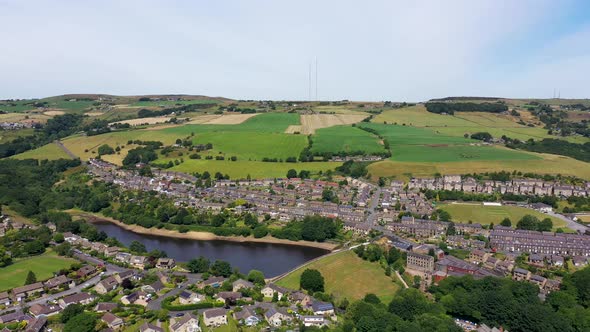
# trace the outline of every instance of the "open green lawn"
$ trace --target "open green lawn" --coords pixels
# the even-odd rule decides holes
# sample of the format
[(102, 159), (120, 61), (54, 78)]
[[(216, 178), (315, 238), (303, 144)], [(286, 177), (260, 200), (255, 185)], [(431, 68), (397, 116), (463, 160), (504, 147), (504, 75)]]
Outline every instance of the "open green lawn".
[(17, 155), (13, 156), (13, 158), (18, 159), (36, 159), (41, 160), (45, 159), (49, 160), (64, 159), (71, 159), (60, 147), (53, 143), (48, 144), (43, 146), (36, 149), (31, 150), (21, 153)]
[(484, 225), (488, 225), (491, 223), (498, 225), (503, 219), (507, 217), (511, 219), (513, 228), (515, 227), (517, 222), (526, 214), (533, 215), (541, 220), (548, 217), (553, 221), (554, 229), (565, 227), (566, 224), (563, 220), (549, 216), (531, 209), (514, 206), (484, 206), (481, 204), (475, 203), (471, 204), (466, 203), (462, 204), (444, 204), (437, 206), (440, 208), (450, 213), (453, 221), (465, 223), (470, 221)]
[(389, 302), (400, 287), (392, 278), (385, 275), (384, 271), (378, 263), (372, 263), (361, 259), (352, 251), (347, 250), (321, 259), (313, 262), (293, 272), (277, 282), (278, 285), (293, 289), (299, 289), (299, 284), (300, 276), (306, 268), (315, 269), (319, 270), (322, 274), (325, 280), (325, 289), (327, 293), (331, 293), (339, 300), (345, 298), (351, 301), (360, 299), (368, 293), (374, 293), (384, 302)]
[(352, 126), (347, 125), (345, 126), (337, 126), (319, 129), (315, 133), (312, 138), (313, 142), (311, 151), (321, 153), (328, 152), (337, 153), (342, 151), (349, 152), (361, 151), (366, 154), (381, 153), (386, 152), (378, 137), (368, 132)]
[(53, 252), (49, 251), (41, 255), (23, 259), (16, 260), (13, 264), (3, 268), (0, 268), (0, 291), (15, 288), (13, 287), (23, 286), (29, 270), (34, 272), (36, 274), (37, 280), (44, 280), (53, 277), (53, 273), (69, 266), (77, 261), (73, 259), (61, 257)]
[[(223, 174), (227, 174), (233, 179), (247, 178), (248, 174), (252, 179), (269, 178), (278, 178), (285, 177), (288, 169), (303, 170), (309, 170), (312, 174), (316, 174), (320, 171), (332, 170), (342, 164), (338, 162), (320, 162), (298, 163), (274, 163), (255, 161), (243, 161), (239, 160), (235, 162), (227, 160), (219, 161), (215, 160), (193, 159), (189, 159), (185, 156), (184, 161), (185, 162), (171, 168), (171, 170), (190, 173), (197, 172), (201, 173), (207, 171), (213, 175), (216, 171)], [(156, 163), (167, 162), (176, 158), (169, 158), (167, 159), (158, 159)]]

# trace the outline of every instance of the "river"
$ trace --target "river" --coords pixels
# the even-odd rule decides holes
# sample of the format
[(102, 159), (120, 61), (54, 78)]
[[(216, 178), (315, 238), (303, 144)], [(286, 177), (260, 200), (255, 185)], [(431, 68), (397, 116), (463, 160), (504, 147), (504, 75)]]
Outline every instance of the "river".
[(127, 246), (134, 240), (143, 243), (148, 251), (156, 249), (162, 250), (177, 261), (185, 262), (201, 255), (212, 261), (217, 260), (225, 260), (244, 274), (253, 269), (262, 271), (267, 278), (279, 275), (295, 267), (315, 258), (328, 253), (329, 251), (318, 248), (280, 244), (274, 244), (254, 242), (238, 242), (215, 240), (197, 240), (173, 238), (153, 235), (138, 234), (122, 228), (117, 225), (107, 222), (100, 221), (93, 223), (98, 229), (104, 231), (109, 237), (114, 237)]

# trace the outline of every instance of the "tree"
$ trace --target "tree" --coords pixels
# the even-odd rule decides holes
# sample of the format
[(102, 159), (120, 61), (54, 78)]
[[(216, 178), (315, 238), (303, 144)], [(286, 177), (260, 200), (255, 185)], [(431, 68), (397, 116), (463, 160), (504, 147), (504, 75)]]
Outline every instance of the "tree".
[(451, 221), (451, 217), (450, 213), (444, 210), (440, 209), (436, 210), (437, 214), (438, 212), (438, 217), (440, 221), (449, 222)]
[(54, 237), (53, 235), (53, 240), (57, 243), (63, 243), (65, 239), (63, 235), (64, 234), (57, 232), (59, 233), (55, 233)]
[(447, 237), (449, 235), (455, 235), (456, 233), (456, 231), (454, 223), (450, 222), (448, 226), (446, 232)]
[(503, 219), (500, 224), (501, 226), (510, 227), (512, 226), (512, 222), (511, 222), (510, 218), (507, 217)]
[(530, 215), (526, 214), (528, 215), (523, 216), (518, 222), (516, 227), (517, 229), (530, 230), (536, 230), (539, 222), (539, 220), (537, 217)]
[(99, 146), (98, 150), (98, 154), (101, 155), (108, 155), (113, 154), (115, 153), (114, 149), (107, 144), (102, 144), (104, 145)]
[(61, 256), (69, 256), (71, 252), (71, 247), (70, 243), (66, 242), (63, 242), (55, 247), (54, 249), (57, 254)]
[(129, 290), (134, 288), (134, 284), (133, 283), (130, 279), (131, 278), (127, 278), (122, 281), (121, 286), (125, 289)]
[(78, 304), (71, 304), (66, 307), (62, 312), (61, 319), (60, 319), (62, 323), (66, 323), (72, 318), (84, 312), (84, 309), (82, 305)]
[(133, 252), (138, 254), (145, 253), (147, 252), (146, 248), (144, 244), (138, 241), (135, 240), (131, 242), (131, 243), (129, 246), (129, 250)]
[(208, 271), (210, 267), (210, 261), (206, 258), (203, 256), (201, 256), (196, 259), (191, 260), (187, 263), (187, 267), (191, 273), (204, 273)]
[(25, 285), (28, 285), (33, 284), (37, 282), (37, 280), (36, 276), (34, 272), (29, 270), (26, 278)]
[(297, 171), (294, 169), (289, 169), (286, 175), (287, 177), (287, 178), (291, 179), (292, 178), (296, 178), (297, 176)]
[(0, 247), (0, 267), (4, 267), (9, 265), (12, 263), (12, 259), (10, 254), (2, 247)]
[(263, 272), (262, 272), (258, 270), (251, 270), (248, 274), (247, 279), (257, 285), (264, 285), (265, 283), (265, 278)]
[(549, 218), (544, 218), (538, 225), (537, 231), (551, 231), (553, 227), (553, 223), (551, 219)]
[(97, 319), (95, 315), (90, 313), (82, 313), (73, 317), (64, 325), (63, 332), (91, 332), (95, 331), (95, 327), (96, 325)]
[(387, 261), (389, 264), (392, 264), (401, 258), (401, 254), (399, 250), (396, 248), (392, 246), (389, 250), (388, 254)]
[(311, 293), (320, 292), (324, 292), (324, 278), (318, 270), (312, 269), (306, 269), (302, 274), (300, 278), (300, 288), (308, 291)]
[(371, 293), (367, 293), (364, 298), (363, 301), (364, 301), (368, 303), (376, 304), (380, 304), (381, 302), (380, 300), (375, 294)]
[(229, 277), (232, 273), (231, 265), (227, 262), (222, 260), (216, 260), (213, 264), (210, 269), (210, 272), (214, 275), (218, 276)]

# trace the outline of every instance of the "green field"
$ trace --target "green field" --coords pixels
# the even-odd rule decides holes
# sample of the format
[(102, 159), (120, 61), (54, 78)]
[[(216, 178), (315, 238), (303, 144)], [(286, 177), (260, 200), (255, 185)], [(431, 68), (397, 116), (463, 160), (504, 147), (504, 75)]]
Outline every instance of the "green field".
[(318, 129), (312, 138), (313, 142), (311, 150), (314, 153), (319, 153), (330, 152), (335, 153), (344, 151), (347, 152), (362, 151), (366, 154), (382, 153), (386, 152), (382, 144), (379, 143), (380, 139), (374, 135), (368, 132), (352, 126), (335, 126), (326, 128)]
[(306, 268), (315, 269), (319, 270), (322, 274), (325, 280), (325, 290), (327, 294), (332, 294), (339, 300), (346, 298), (350, 301), (361, 299), (368, 293), (373, 293), (379, 297), (383, 302), (389, 302), (400, 287), (395, 279), (386, 276), (382, 267), (377, 263), (372, 263), (361, 259), (352, 251), (347, 250), (321, 259), (313, 262), (291, 273), (276, 283), (279, 285), (288, 288), (295, 289), (299, 289), (299, 284), (300, 276)]
[[(381, 124), (385, 123), (428, 128), (445, 135), (461, 137), (466, 133), (471, 134), (477, 132), (488, 132), (495, 137), (500, 137), (503, 135), (513, 138), (524, 140), (531, 138), (538, 140), (539, 139), (554, 137), (548, 134), (546, 129), (539, 125), (534, 127), (525, 126), (517, 123), (519, 118), (508, 115), (477, 112), (463, 112), (452, 115), (442, 115), (427, 112), (423, 104), (410, 107), (385, 111), (374, 118), (371, 122)], [(577, 137), (565, 137), (564, 139), (573, 142), (581, 143), (589, 141), (587, 138)]]
[(199, 133), (197, 132), (193, 140), (195, 144), (200, 144), (213, 143), (213, 149), (203, 154), (224, 155), (229, 158), (231, 156), (237, 156), (239, 160), (261, 161), (263, 157), (274, 158), (282, 158), (293, 157), (297, 158), (302, 150), (307, 146), (307, 137), (300, 135), (294, 135), (270, 133), (238, 132), (223, 132), (225, 133), (213, 132)]
[(166, 106), (166, 107), (182, 105), (205, 104), (210, 104), (214, 103), (215, 104), (220, 103), (220, 101), (211, 99), (212, 100), (204, 99), (202, 100), (190, 100), (170, 101), (166, 100), (156, 101), (138, 101), (131, 104), (131, 106), (149, 107), (152, 106)]
[(438, 144), (467, 144), (479, 141), (464, 138), (463, 136), (459, 137), (455, 136), (442, 134), (436, 131), (436, 129), (415, 127), (399, 125), (368, 123), (361, 123), (359, 126), (373, 129), (379, 132), (392, 146), (401, 145), (415, 145)]
[(531, 209), (514, 206), (485, 206), (476, 203), (472, 204), (441, 204), (438, 207), (450, 213), (453, 221), (457, 222), (466, 223), (470, 221), (484, 225), (488, 225), (494, 222), (494, 225), (498, 225), (503, 219), (507, 217), (511, 219), (513, 228), (515, 227), (517, 222), (526, 214), (533, 215), (541, 220), (548, 217), (553, 221), (554, 230), (558, 228), (562, 228), (566, 226), (565, 221), (552, 217)]
[(271, 133), (284, 133), (288, 126), (293, 125), (299, 125), (300, 121), (299, 114), (295, 113), (263, 113), (248, 119), (242, 123), (233, 125), (219, 124), (212, 125), (208, 124), (201, 125), (197, 124), (164, 129), (160, 131), (167, 133), (172, 133), (183, 136), (190, 135), (191, 133), (214, 132), (248, 132)]
[(58, 271), (64, 268), (68, 268), (71, 264), (76, 262), (76, 260), (68, 258), (61, 257), (52, 252), (47, 252), (41, 255), (29, 258), (21, 259), (17, 260), (12, 264), (6, 267), (0, 269), (0, 291), (15, 288), (13, 287), (23, 286), (29, 270), (34, 272), (36, 274), (37, 280), (44, 280), (53, 277), (53, 273)]
[[(316, 174), (320, 171), (324, 172), (328, 170), (332, 170), (342, 164), (338, 162), (319, 162), (297, 163), (275, 163), (255, 161), (239, 161), (234, 162), (226, 160), (221, 161), (200, 159), (200, 160), (184, 158), (184, 162), (170, 169), (172, 170), (190, 173), (197, 172), (201, 173), (207, 171), (212, 174), (219, 171), (223, 174), (227, 174), (233, 179), (247, 178), (248, 174), (252, 179), (269, 178), (280, 178), (285, 177), (288, 170), (293, 169), (298, 171), (305, 170), (309, 170), (312, 174)], [(166, 158), (164, 159), (158, 159), (156, 163), (165, 162), (179, 158)]]
[(542, 159), (536, 155), (494, 146), (484, 145), (478, 141), (462, 137), (442, 134), (437, 129), (429, 128), (422, 128), (399, 125), (376, 124), (360, 124), (378, 132), (389, 142), (392, 153), (391, 159), (395, 161), (408, 162), (451, 162), (466, 161), (489, 160), (537, 160)]
[(569, 157), (547, 154), (540, 154), (530, 153), (536, 156), (540, 156), (543, 159), (526, 161), (518, 160), (468, 160), (449, 162), (407, 162), (388, 160), (372, 163), (368, 168), (371, 175), (372, 179), (376, 180), (380, 177), (390, 177), (407, 180), (411, 177), (430, 177), (436, 174), (463, 174), (507, 171), (511, 172), (515, 170), (540, 174), (555, 174), (570, 175), (585, 179), (590, 179), (590, 168), (589, 164)]
[[(28, 136), (34, 134), (34, 129), (22, 129), (18, 130), (0, 130), (0, 143), (4, 143), (20, 137)], [(1, 117), (0, 121), (2, 121)]]
[(490, 146), (464, 145), (400, 145), (391, 147), (392, 153), (392, 160), (406, 162), (451, 162), (481, 160), (540, 160), (541, 158), (535, 155), (514, 150)]
[(71, 159), (60, 147), (53, 143), (48, 144), (43, 146), (36, 149), (30, 150), (14, 156), (13, 158), (18, 159), (36, 159), (41, 160), (46, 159), (50, 160), (63, 159)]

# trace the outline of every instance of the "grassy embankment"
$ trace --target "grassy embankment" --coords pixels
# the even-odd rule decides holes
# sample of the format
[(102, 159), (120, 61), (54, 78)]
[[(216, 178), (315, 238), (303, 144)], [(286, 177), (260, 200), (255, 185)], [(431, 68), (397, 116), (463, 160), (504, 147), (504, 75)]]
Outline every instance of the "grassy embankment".
[(364, 297), (366, 293), (373, 293), (379, 297), (383, 302), (389, 302), (400, 287), (397, 280), (391, 277), (386, 276), (383, 269), (378, 263), (372, 263), (361, 259), (352, 251), (346, 251), (324, 257), (305, 266), (289, 274), (277, 282), (278, 285), (293, 289), (299, 289), (299, 283), (300, 277), (305, 269), (316, 269), (321, 272), (325, 280), (325, 291), (334, 295), (338, 301), (346, 298), (351, 301)]

